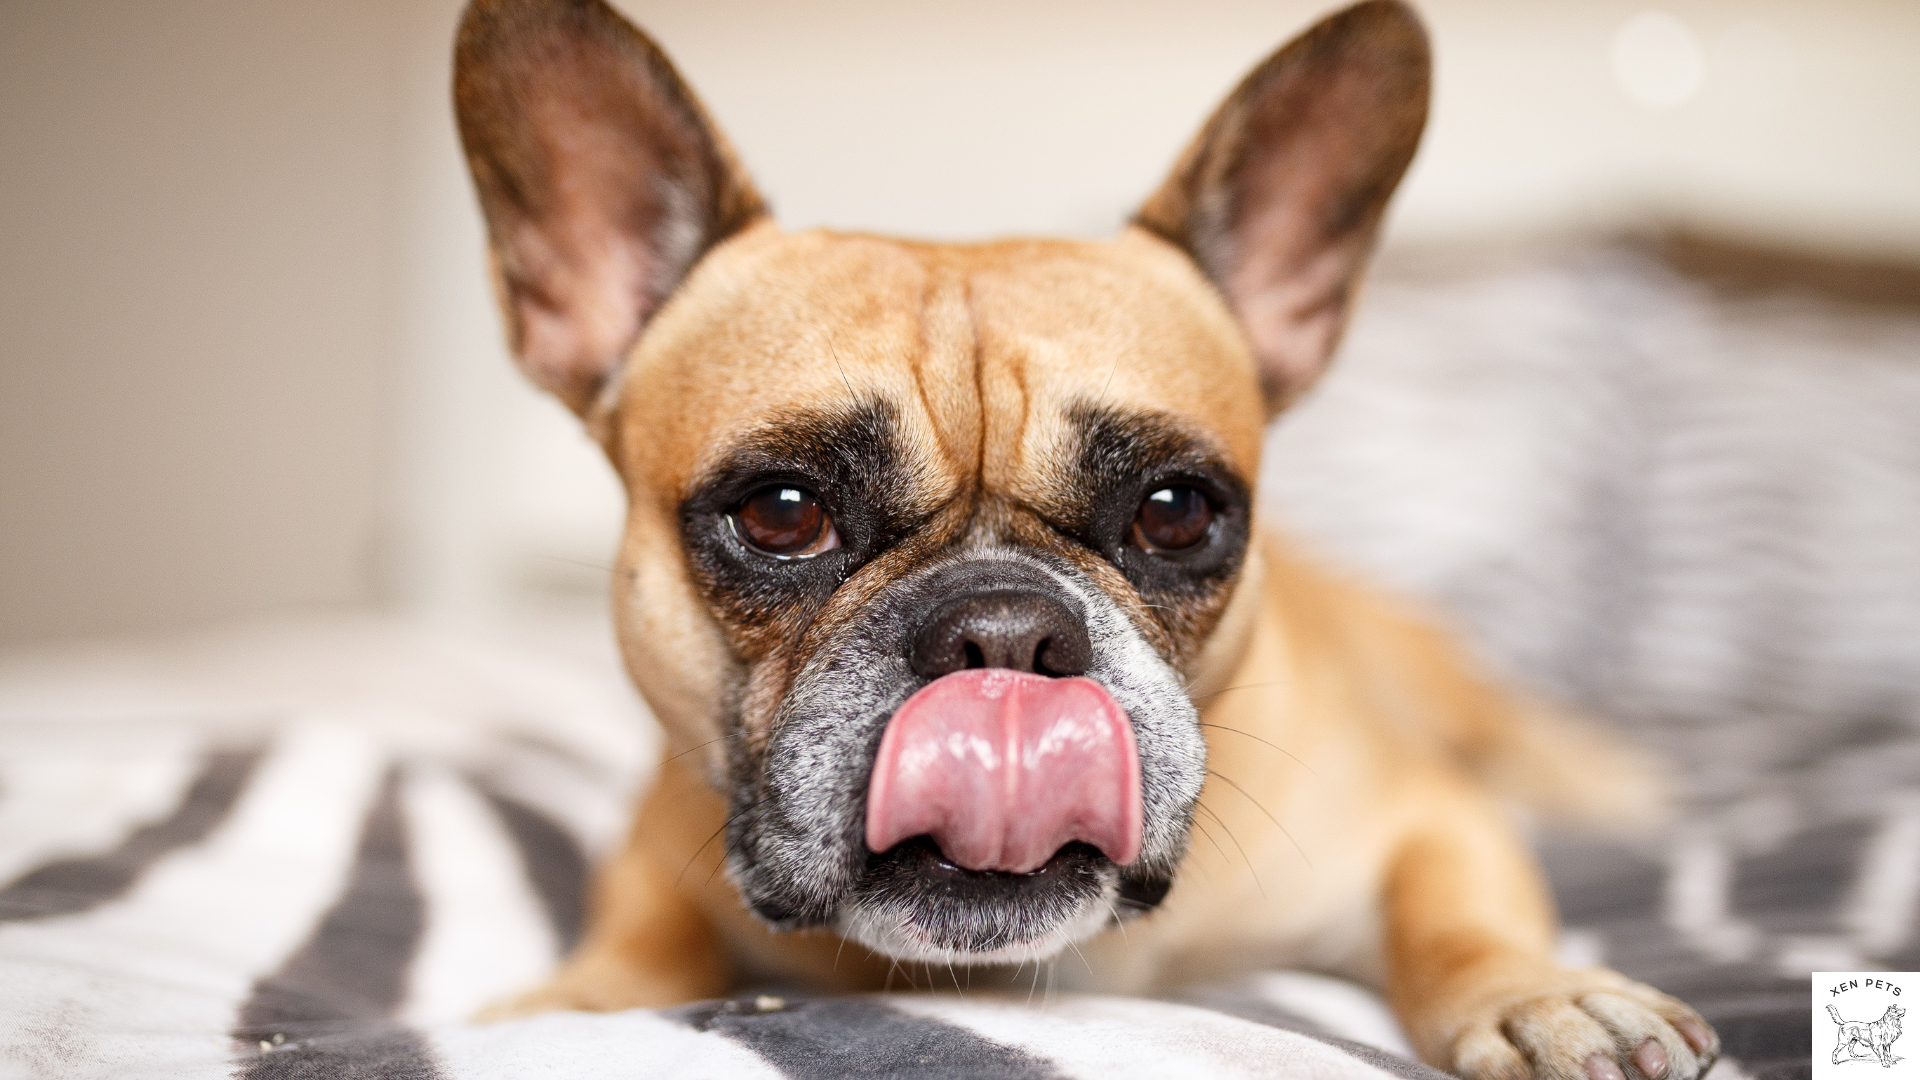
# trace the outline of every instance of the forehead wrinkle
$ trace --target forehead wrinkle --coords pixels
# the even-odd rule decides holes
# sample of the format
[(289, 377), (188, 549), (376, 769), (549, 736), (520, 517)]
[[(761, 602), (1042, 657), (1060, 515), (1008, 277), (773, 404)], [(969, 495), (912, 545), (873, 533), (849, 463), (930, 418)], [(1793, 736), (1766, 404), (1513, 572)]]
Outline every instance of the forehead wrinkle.
[[(956, 381), (941, 370), (949, 358), (942, 353), (941, 331), (950, 331), (956, 327), (935, 325), (941, 319), (943, 294), (952, 285), (935, 274), (929, 274), (920, 292), (916, 346), (909, 358), (909, 370), (914, 392), (940, 458), (965, 488), (966, 484), (963, 463), (971, 455), (955, 444), (959, 417), (944, 416), (950, 409), (935, 399), (936, 388), (951, 388)], [(957, 324), (965, 336), (964, 351), (971, 356), (977, 352), (977, 335), (974, 331), (972, 314), (963, 297), (960, 308), (967, 316)]]
[[(980, 497), (1023, 505), (1030, 469), (1028, 437), (1037, 421), (1035, 389), (1027, 366), (1033, 359), (1025, 336), (1037, 328), (1022, 326), (1018, 317), (1008, 326), (1005, 311), (997, 312), (990, 299), (979, 294), (980, 278), (990, 277), (1002, 268), (991, 264), (968, 277), (969, 314), (975, 329), (974, 369), (977, 392), (982, 405), (979, 427), (979, 456), (974, 465)], [(982, 527), (991, 529), (993, 523), (983, 518)]]

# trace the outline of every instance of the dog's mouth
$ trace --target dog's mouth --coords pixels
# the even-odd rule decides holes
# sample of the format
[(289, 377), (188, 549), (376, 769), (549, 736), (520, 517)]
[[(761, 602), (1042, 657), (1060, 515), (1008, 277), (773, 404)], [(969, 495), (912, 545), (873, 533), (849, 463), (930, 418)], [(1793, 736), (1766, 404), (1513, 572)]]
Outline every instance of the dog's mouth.
[(970, 870), (951, 861), (931, 836), (921, 834), (884, 852), (870, 855), (843, 929), (851, 936), (901, 958), (970, 963), (1011, 962), (1049, 953), (1114, 916), (1100, 902), (1120, 875), (1114, 863), (1091, 845), (1076, 841), (1063, 846), (1039, 866), (1024, 872)]

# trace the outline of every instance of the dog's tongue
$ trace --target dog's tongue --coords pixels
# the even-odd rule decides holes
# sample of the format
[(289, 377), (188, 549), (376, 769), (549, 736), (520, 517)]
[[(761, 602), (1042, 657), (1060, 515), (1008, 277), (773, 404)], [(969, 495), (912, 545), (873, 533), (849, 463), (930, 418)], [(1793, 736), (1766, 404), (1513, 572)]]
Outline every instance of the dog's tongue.
[(920, 690), (897, 710), (884, 732), (873, 770), (867, 810), (866, 841), (878, 853), (914, 836), (930, 834), (948, 860), (967, 869), (1026, 872), (1039, 868), (1064, 844), (1077, 840), (1093, 845), (1119, 865), (1137, 859), (1143, 838), (1139, 758), (1128, 717), (1102, 686), (1085, 678), (1051, 678), (1004, 669), (971, 669), (943, 676)]

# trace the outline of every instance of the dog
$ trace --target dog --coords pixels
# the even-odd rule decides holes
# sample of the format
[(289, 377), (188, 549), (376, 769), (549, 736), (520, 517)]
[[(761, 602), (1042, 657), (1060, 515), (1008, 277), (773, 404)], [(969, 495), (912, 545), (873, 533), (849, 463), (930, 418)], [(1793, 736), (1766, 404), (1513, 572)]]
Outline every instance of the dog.
[(668, 735), (664, 758), (625, 847), (598, 870), (586, 937), (551, 980), (493, 1014), (661, 1006), (773, 983), (849, 991), (883, 988), (897, 970), (1006, 972), (1077, 950), (1058, 970), (1073, 987), (1136, 994), (1253, 966), (1298, 965), (1379, 985), (1423, 1059), (1467, 1077), (1694, 1080), (1718, 1053), (1717, 1036), (1686, 1005), (1607, 970), (1557, 966), (1553, 905), (1502, 800), (1515, 794), (1541, 805), (1631, 806), (1639, 789), (1621, 751), (1486, 683), (1444, 635), (1397, 605), (1316, 567), (1255, 521), (1253, 498), (1265, 424), (1311, 386), (1336, 349), (1387, 202), (1418, 145), (1427, 112), (1430, 56), (1422, 24), (1399, 0), (1372, 0), (1333, 14), (1272, 55), (1232, 92), (1122, 233), (1106, 243), (1032, 239), (950, 245), (778, 227), (729, 144), (655, 43), (598, 0), (473, 0), (456, 35), (454, 94), (460, 132), (488, 228), (492, 277), (517, 364), (580, 417), (622, 478), (630, 506), (612, 583), (624, 663)]
[(1892, 1054), (1892, 1045), (1902, 1034), (1902, 1022), (1906, 1009), (1897, 1005), (1889, 1005), (1881, 1017), (1873, 1022), (1849, 1021), (1842, 1018), (1835, 1005), (1829, 1003), (1827, 1009), (1838, 1030), (1831, 1062), (1837, 1064), (1848, 1060), (1875, 1059), (1884, 1067), (1890, 1067), (1903, 1058)]

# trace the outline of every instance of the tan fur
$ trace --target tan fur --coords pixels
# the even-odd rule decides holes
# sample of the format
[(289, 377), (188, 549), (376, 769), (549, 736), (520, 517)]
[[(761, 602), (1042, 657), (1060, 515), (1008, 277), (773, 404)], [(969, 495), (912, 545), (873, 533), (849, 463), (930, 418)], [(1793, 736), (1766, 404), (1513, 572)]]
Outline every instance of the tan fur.
[[(1411, 154), (1425, 106), (1425, 42), (1403, 7), (1377, 1), (1337, 17), (1281, 52), (1235, 93), (1136, 224), (1109, 242), (1029, 240), (946, 246), (819, 231), (788, 234), (763, 215), (729, 223), (613, 362), (585, 372), (570, 352), (543, 379), (583, 412), (623, 478), (631, 504), (615, 577), (614, 611), (626, 666), (667, 731), (667, 759), (623, 850), (599, 870), (587, 938), (552, 981), (501, 1012), (674, 1004), (773, 976), (841, 990), (884, 987), (896, 966), (821, 931), (776, 936), (748, 913), (722, 867), (726, 708), (737, 705), (745, 739), (759, 739), (804, 658), (898, 576), (945, 546), (997, 541), (1050, 552), (1079, 566), (1187, 679), (1203, 720), (1210, 770), (1188, 854), (1158, 911), (1087, 940), (1057, 971), (1071, 986), (1141, 993), (1234, 970), (1299, 964), (1380, 985), (1425, 1059), (1474, 1077), (1581, 1076), (1589, 1058), (1659, 1042), (1679, 1080), (1693, 1078), (1711, 1057), (1712, 1034), (1686, 1006), (1607, 971), (1567, 971), (1554, 964), (1555, 914), (1502, 796), (1592, 818), (1638, 814), (1655, 800), (1629, 755), (1487, 682), (1451, 641), (1415, 613), (1318, 568), (1261, 528), (1232, 583), (1179, 609), (1145, 604), (1111, 564), (1060, 536), (1056, 508), (1070, 505), (1071, 406), (1087, 401), (1168, 418), (1254, 486), (1268, 412), (1297, 394), (1331, 352), (1387, 193)], [(681, 503), (745, 438), (807, 411), (872, 400), (890, 405), (923, 527), (855, 572), (801, 622), (729, 617), (683, 554)], [(1278, 237), (1251, 269), (1223, 240), (1247, 165), (1236, 148), (1277, 125), (1360, 143), (1334, 112), (1272, 116), (1261, 95), (1322, 76), (1348, 79), (1396, 117), (1342, 176), (1320, 177), (1285, 221), (1251, 214)], [(504, 170), (489, 117), (462, 117), (477, 175)], [(1270, 164), (1290, 178), (1313, 169), (1295, 149)], [(669, 111), (699, 115), (685, 89), (669, 79)], [(1341, 66), (1358, 39), (1378, 73)], [(489, 210), (497, 252), (517, 222)], [(736, 170), (717, 135), (703, 142), (722, 170)], [(529, 7), (546, 0), (485, 0), (475, 11)], [(1633, 1044), (1616, 1046), (1601, 1020), (1611, 1015)], [(505, 299), (510, 325), (526, 316), (518, 293)], [(751, 193), (738, 177), (709, 189)], [(1418, 81), (1417, 102), (1389, 92)], [(1287, 287), (1263, 294), (1262, 274)]]

